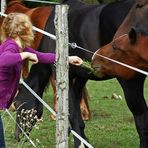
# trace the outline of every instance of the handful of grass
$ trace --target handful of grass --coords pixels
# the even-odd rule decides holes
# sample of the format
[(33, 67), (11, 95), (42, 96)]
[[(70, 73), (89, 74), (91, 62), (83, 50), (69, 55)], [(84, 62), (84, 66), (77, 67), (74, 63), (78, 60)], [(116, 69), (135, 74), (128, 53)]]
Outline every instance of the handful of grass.
[(96, 75), (96, 74), (95, 70), (91, 67), (91, 63), (88, 61), (83, 61), (82, 67), (83, 67), (89, 70), (90, 72), (91, 73), (95, 75)]
[(87, 73), (92, 74), (97, 77), (100, 78), (102, 78), (104, 76), (100, 73), (96, 73), (96, 71), (92, 68), (91, 63), (92, 62), (87, 61), (83, 61), (82, 67), (83, 67), (89, 71), (89, 72)]

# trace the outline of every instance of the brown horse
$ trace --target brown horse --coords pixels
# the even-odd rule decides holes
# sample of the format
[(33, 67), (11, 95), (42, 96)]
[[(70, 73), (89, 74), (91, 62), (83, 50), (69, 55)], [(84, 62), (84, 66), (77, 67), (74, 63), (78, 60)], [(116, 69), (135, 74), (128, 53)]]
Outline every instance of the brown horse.
[[(114, 36), (114, 40), (109, 44), (95, 52), (94, 56), (93, 57), (93, 62), (92, 66), (99, 72), (99, 66), (102, 65), (100, 68), (100, 73), (115, 75), (117, 74), (117, 75), (127, 79), (132, 78), (135, 73), (135, 71), (126, 68), (120, 65), (110, 62), (112, 61), (107, 61), (96, 55), (99, 54), (104, 55), (111, 58), (118, 60), (121, 62), (140, 68), (140, 67), (144, 69), (147, 67), (140, 63), (145, 61), (142, 60), (147, 60), (142, 57), (143, 56), (141, 55), (146, 56), (146, 46), (145, 40), (139, 40), (139, 38), (140, 34), (138, 33), (133, 29), (130, 28), (134, 27), (138, 28), (138, 31), (142, 29), (143, 28), (142, 33), (143, 31), (145, 35), (148, 28), (148, 23), (146, 20), (148, 16), (148, 0), (137, 0), (126, 17), (123, 22), (119, 27), (117, 31)], [(126, 54), (126, 59), (122, 57), (125, 53)], [(138, 63), (140, 59), (140, 54), (141, 56), (141, 62), (138, 64)], [(108, 66), (109, 62), (112, 65)], [(115, 50), (110, 50), (110, 49), (114, 49)], [(143, 36), (143, 38), (147, 38), (145, 37)], [(128, 43), (128, 39), (130, 40)], [(139, 42), (141, 42), (141, 46), (140, 44)], [(121, 46), (123, 45), (124, 47)], [(115, 67), (113, 66), (116, 65)], [(112, 68), (112, 73), (111, 71)]]
[(101, 56), (103, 56), (121, 62), (136, 68), (144, 70), (148, 70), (148, 56), (147, 51), (148, 47), (147, 42), (148, 44), (148, 32), (145, 31), (140, 29), (141, 30), (134, 29), (132, 28), (130, 32), (115, 39), (110, 43), (108, 44), (96, 51), (92, 58), (92, 66), (95, 70), (96, 74), (103, 77), (104, 76), (109, 75), (121, 77), (125, 79), (130, 79), (137, 76), (137, 72), (131, 69), (107, 59)]
[[(143, 70), (148, 70), (147, 41), (148, 43), (148, 24), (147, 20), (148, 16), (148, 0), (137, 0), (129, 13), (124, 21), (120, 26), (117, 31), (112, 42), (106, 46), (95, 52), (95, 53), (92, 59), (92, 66), (96, 71), (97, 74), (102, 74), (102, 77), (111, 75), (116, 77), (120, 84), (124, 92), (126, 102), (129, 108), (132, 113), (134, 118), (137, 131), (139, 135), (140, 141), (140, 148), (148, 148), (148, 108), (144, 96), (143, 92), (144, 88), (144, 83), (146, 76), (124, 67), (102, 58), (98, 56), (99, 54), (116, 60), (130, 65)], [(129, 35), (123, 35), (127, 33)], [(137, 29), (130, 29), (135, 28)]]
[[(45, 6), (33, 8), (28, 8), (20, 1), (22, 0), (7, 0), (7, 5), (5, 13), (8, 14), (12, 12), (17, 12), (24, 13), (29, 16), (34, 26), (43, 30), (46, 24), (46, 22), (50, 15), (53, 9), (53, 6)], [(80, 103), (81, 108), (82, 112), (82, 116), (84, 120), (88, 120), (90, 116), (90, 113), (88, 103), (88, 99), (89, 97), (87, 92), (87, 88), (85, 87), (84, 86), (83, 94), (83, 98), (81, 102)], [(56, 92), (55, 79), (53, 75), (51, 75), (49, 79), (51, 83), (53, 89), (54, 101), (54, 110), (56, 110)], [(42, 36), (42, 34), (38, 32), (35, 33), (35, 39), (32, 48), (37, 49), (40, 43)], [(23, 78), (26, 78), (28, 76), (29, 70), (28, 65), (28, 61), (25, 61), (23, 65), (23, 69), (22, 74)], [(0, 22), (2, 23), (2, 18)], [(54, 116), (51, 117), (54, 118)]]

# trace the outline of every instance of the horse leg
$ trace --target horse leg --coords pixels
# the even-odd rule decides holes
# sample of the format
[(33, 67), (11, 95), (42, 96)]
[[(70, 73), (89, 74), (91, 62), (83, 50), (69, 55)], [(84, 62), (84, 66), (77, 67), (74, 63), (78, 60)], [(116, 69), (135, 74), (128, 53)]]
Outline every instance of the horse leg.
[(90, 112), (89, 108), (88, 99), (90, 98), (88, 92), (87, 88), (85, 85), (82, 91), (82, 98), (80, 102), (80, 107), (83, 120), (88, 120), (90, 117)]
[(52, 73), (49, 79), (50, 82), (53, 90), (53, 95), (54, 107), (55, 112), (56, 110), (56, 88), (55, 75), (53, 74)]
[(27, 77), (29, 73), (29, 64), (28, 60), (24, 60), (23, 63), (22, 76), (23, 78), (27, 78)]
[[(53, 106), (55, 112), (56, 110), (56, 86), (55, 75), (53, 74), (52, 73), (49, 79), (50, 83), (52, 87), (53, 93)], [(53, 114), (50, 116), (52, 120), (56, 120), (56, 118)]]
[(124, 91), (126, 101), (129, 108), (133, 115), (135, 120), (136, 128), (138, 132), (140, 140), (140, 148), (148, 148), (148, 110), (144, 97), (143, 93), (143, 89), (145, 78), (146, 77), (142, 76), (134, 79), (124, 81), (126, 80), (124, 80), (118, 79)]
[[(82, 94), (82, 98), (80, 102), (80, 107), (83, 120), (88, 120), (90, 116), (90, 114), (88, 102), (89, 96), (86, 86), (85, 85), (83, 89), (82, 92), (83, 90)], [(51, 85), (53, 90), (53, 95), (54, 107), (55, 112), (56, 110), (56, 87), (55, 76), (56, 75), (52, 74), (49, 79)], [(53, 115), (51, 115), (51, 119), (56, 120), (55, 116)]]
[[(85, 139), (86, 139), (86, 137), (84, 133), (84, 131), (85, 125), (81, 115), (80, 104), (80, 100), (82, 96), (82, 90), (84, 86), (86, 83), (86, 81), (83, 81), (79, 79), (75, 79), (75, 81), (71, 81), (70, 83), (69, 94), (69, 110), (70, 114), (69, 118), (71, 125), (72, 129), (78, 134)], [(74, 136), (74, 140), (75, 148), (79, 148), (79, 147), (81, 144), (80, 140), (75, 137)]]

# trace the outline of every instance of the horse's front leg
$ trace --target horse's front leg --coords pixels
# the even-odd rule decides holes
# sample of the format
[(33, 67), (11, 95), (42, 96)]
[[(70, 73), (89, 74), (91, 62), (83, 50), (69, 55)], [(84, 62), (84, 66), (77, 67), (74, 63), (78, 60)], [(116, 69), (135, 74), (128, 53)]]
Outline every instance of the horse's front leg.
[(140, 141), (140, 148), (148, 148), (148, 110), (144, 97), (143, 93), (143, 89), (145, 78), (146, 77), (142, 76), (134, 79), (124, 81), (126, 80), (124, 80), (118, 79), (124, 91), (126, 101), (128, 106), (132, 113), (134, 117), (137, 130), (139, 135)]
[[(75, 80), (70, 81), (69, 96), (69, 110), (70, 114), (69, 118), (71, 125), (72, 129), (83, 138), (86, 139), (86, 137), (84, 133), (84, 131), (85, 125), (81, 115), (80, 104), (80, 100), (82, 97), (82, 90), (86, 82), (76, 78)], [(74, 142), (75, 148), (79, 148), (81, 144), (81, 141), (75, 137), (74, 138)]]

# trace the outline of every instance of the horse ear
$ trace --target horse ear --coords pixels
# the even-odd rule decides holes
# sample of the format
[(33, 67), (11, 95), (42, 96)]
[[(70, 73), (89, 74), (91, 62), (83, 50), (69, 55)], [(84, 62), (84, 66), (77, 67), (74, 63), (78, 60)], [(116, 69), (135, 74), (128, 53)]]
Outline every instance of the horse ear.
[(131, 44), (135, 44), (137, 39), (137, 33), (135, 28), (132, 28), (129, 33), (129, 39)]

